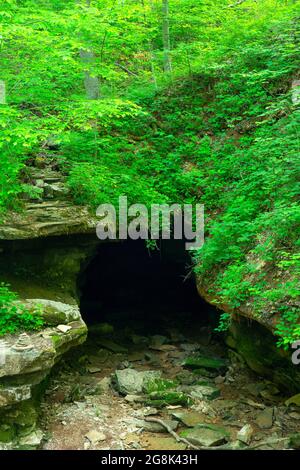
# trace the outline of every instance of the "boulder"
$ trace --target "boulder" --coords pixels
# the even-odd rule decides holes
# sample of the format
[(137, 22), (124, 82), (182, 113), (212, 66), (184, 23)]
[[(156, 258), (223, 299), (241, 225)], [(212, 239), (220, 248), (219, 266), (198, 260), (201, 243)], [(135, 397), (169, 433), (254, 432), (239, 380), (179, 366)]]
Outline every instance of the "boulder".
[(126, 368), (128, 369), (118, 370), (115, 373), (115, 387), (120, 394), (125, 395), (135, 395), (143, 392), (144, 388), (149, 382), (153, 380), (161, 377), (161, 371), (143, 371), (139, 372), (134, 369)]

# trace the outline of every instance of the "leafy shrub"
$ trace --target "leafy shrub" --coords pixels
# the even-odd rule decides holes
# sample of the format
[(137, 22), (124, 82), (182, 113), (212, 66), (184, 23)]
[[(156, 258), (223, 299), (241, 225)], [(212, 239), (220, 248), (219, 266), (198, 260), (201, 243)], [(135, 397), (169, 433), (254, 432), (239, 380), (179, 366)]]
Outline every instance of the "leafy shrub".
[(288, 349), (290, 345), (294, 342), (299, 340), (300, 336), (300, 316), (299, 309), (294, 306), (283, 306), (279, 308), (281, 315), (279, 320), (276, 326), (275, 333), (279, 338), (277, 342), (277, 346), (285, 348), (283, 349)]
[(40, 330), (43, 326), (43, 321), (37, 308), (34, 312), (27, 310), (21, 303), (16, 303), (18, 300), (18, 295), (12, 292), (7, 284), (1, 283), (0, 286), (0, 336), (17, 333), (20, 331)]

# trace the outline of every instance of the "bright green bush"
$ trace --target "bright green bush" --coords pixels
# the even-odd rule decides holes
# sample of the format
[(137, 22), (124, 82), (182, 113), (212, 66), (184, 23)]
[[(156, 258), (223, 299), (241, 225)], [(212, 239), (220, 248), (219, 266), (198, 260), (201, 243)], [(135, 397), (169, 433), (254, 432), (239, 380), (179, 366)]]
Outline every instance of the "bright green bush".
[(40, 313), (37, 308), (33, 313), (27, 309), (20, 303), (15, 304), (18, 300), (18, 295), (12, 292), (7, 284), (1, 283), (0, 286), (0, 336), (7, 334), (12, 334), (24, 331), (40, 330), (43, 326), (43, 321)]

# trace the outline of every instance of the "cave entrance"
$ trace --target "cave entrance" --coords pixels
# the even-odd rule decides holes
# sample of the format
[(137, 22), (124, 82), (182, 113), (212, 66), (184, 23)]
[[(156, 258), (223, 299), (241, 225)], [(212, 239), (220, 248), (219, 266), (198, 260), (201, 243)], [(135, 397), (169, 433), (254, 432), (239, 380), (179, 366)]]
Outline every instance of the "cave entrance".
[(179, 321), (181, 331), (187, 329), (195, 333), (208, 325), (215, 326), (218, 315), (217, 310), (205, 302), (198, 294), (195, 279), (192, 273), (192, 263), (189, 252), (185, 250), (185, 242), (180, 240), (159, 240), (158, 249), (149, 250), (143, 240), (134, 241), (129, 240), (122, 242), (112, 242), (100, 244), (95, 254), (83, 271), (79, 279), (80, 307), (83, 318), (90, 327), (98, 323), (108, 323), (119, 328), (127, 328), (133, 325), (136, 332), (151, 334), (165, 334), (174, 326), (178, 326)]

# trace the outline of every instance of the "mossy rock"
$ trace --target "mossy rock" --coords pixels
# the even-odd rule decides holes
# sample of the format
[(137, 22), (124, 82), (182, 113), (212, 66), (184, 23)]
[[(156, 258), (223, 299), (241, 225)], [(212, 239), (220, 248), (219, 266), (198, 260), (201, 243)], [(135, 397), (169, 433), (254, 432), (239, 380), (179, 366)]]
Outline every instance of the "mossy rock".
[(219, 374), (218, 370), (214, 369), (210, 369), (200, 368), (198, 369), (192, 369), (191, 373), (195, 375), (195, 376), (199, 375), (198, 376), (209, 378), (214, 378)]
[(16, 427), (16, 429), (22, 430), (28, 428), (32, 428), (35, 424), (37, 419), (37, 415), (36, 404), (33, 400), (28, 400), (23, 402), (22, 402), (17, 405), (13, 407), (8, 411), (4, 410), (1, 415), (1, 423), (5, 423)]
[(37, 410), (36, 405), (33, 400), (29, 400), (22, 402), (18, 405), (13, 407), (8, 410), (3, 410), (0, 417), (0, 442), (9, 442), (16, 438), (28, 435), (35, 430), (38, 414)]
[(212, 424), (208, 424), (205, 423), (197, 425), (193, 428), (185, 430), (180, 433), (180, 436), (185, 438), (189, 440), (192, 444), (205, 447), (218, 446), (224, 444), (230, 440), (230, 434), (225, 428)]
[(198, 380), (200, 381), (197, 381), (195, 385), (207, 386), (211, 386), (212, 385), (211, 382), (203, 380)]
[(169, 380), (160, 378), (158, 378), (151, 380), (145, 384), (144, 388), (144, 392), (147, 394), (155, 393), (155, 392), (159, 393), (163, 392), (167, 390), (174, 389), (178, 386), (178, 382), (177, 382), (173, 380)]
[(194, 357), (190, 357), (185, 360), (183, 364), (186, 367), (193, 369), (205, 368), (210, 369), (220, 369), (226, 367), (226, 365), (225, 361), (219, 358), (213, 358), (202, 356), (196, 356)]
[(56, 350), (57, 354), (62, 355), (74, 346), (77, 346), (81, 344), (86, 340), (87, 334), (87, 328), (85, 324), (81, 322), (72, 322), (68, 325), (72, 327), (67, 333), (61, 334), (55, 334), (51, 336), (51, 338), (53, 345)]
[(149, 395), (149, 399), (144, 403), (149, 406), (160, 408), (171, 405), (190, 406), (192, 403), (192, 399), (185, 394), (185, 393), (173, 391), (167, 391), (153, 392)]
[(43, 320), (45, 325), (52, 326), (56, 326), (60, 324), (67, 324), (74, 321), (79, 321), (81, 318), (79, 309), (77, 305), (66, 304), (61, 302), (45, 299), (27, 299), (25, 304), (30, 311), (34, 312), (37, 310), (39, 311)]
[(5, 443), (11, 442), (14, 439), (16, 432), (14, 427), (8, 424), (3, 424), (1, 425), (0, 426), (0, 442)]
[(292, 435), (291, 435), (288, 442), (288, 447), (294, 449), (300, 449), (300, 433), (296, 433)]
[(292, 405), (300, 406), (300, 394), (296, 394), (285, 401), (285, 405), (288, 406), (294, 404)]

